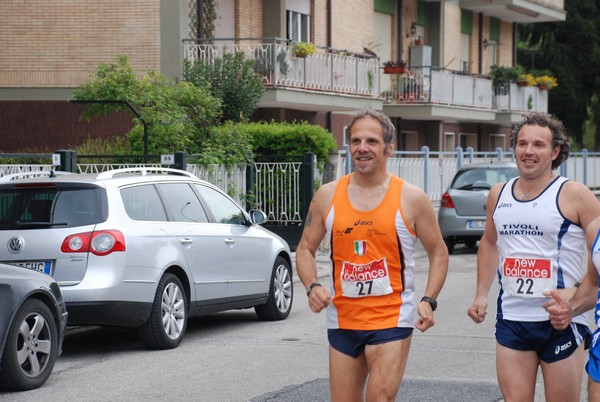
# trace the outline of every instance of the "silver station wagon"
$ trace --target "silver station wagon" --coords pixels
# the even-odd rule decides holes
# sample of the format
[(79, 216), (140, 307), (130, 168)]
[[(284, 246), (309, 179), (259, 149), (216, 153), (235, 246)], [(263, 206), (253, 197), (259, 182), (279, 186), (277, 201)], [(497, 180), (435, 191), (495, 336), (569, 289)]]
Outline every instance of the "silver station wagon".
[(453, 253), (456, 244), (464, 243), (468, 247), (475, 247), (483, 234), (486, 221), (486, 204), (489, 191), (496, 183), (508, 181), (519, 174), (517, 167), (514, 163), (500, 162), (496, 163), (476, 163), (465, 165), (456, 172), (449, 187), (442, 196), (441, 203), (438, 214), (438, 222), (449, 253)]
[(149, 348), (164, 349), (176, 347), (184, 337), (188, 317), (232, 309), (254, 308), (259, 318), (265, 320), (281, 320), (288, 316), (292, 307), (293, 293), (290, 249), (286, 241), (258, 224), (265, 223), (266, 215), (258, 210), (245, 211), (220, 189), (184, 171), (159, 168), (130, 168), (107, 171), (97, 174), (59, 174), (55, 172), (39, 172), (29, 179), (20, 174), (0, 177), (0, 246), (0, 261), (43, 272), (54, 277), (61, 289), (69, 314), (68, 325), (105, 325), (137, 328), (140, 339)]

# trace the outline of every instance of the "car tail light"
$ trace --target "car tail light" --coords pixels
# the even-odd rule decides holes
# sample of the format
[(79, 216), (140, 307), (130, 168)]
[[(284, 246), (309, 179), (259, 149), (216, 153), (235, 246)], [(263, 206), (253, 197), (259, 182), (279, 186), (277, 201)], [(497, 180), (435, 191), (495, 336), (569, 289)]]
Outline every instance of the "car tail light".
[(449, 193), (447, 192), (446, 192), (442, 195), (441, 200), (441, 208), (455, 208), (455, 206), (451, 197)]
[(107, 255), (113, 252), (126, 251), (124, 236), (120, 231), (114, 230), (103, 230), (101, 231), (85, 232), (72, 235), (66, 237), (61, 246), (61, 251), (65, 253), (81, 252), (90, 252), (96, 255), (101, 256)]

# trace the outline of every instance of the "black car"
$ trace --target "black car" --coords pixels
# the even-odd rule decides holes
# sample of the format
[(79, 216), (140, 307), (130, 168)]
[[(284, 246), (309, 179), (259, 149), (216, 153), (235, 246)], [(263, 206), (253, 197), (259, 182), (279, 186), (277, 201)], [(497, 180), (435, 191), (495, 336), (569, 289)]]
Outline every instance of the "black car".
[(0, 349), (2, 353), (0, 359), (0, 389), (5, 390), (17, 391), (33, 389), (42, 386), (50, 376), (56, 360), (61, 353), (67, 322), (67, 313), (64, 301), (59, 287), (51, 276), (26, 268), (4, 264), (0, 264)]

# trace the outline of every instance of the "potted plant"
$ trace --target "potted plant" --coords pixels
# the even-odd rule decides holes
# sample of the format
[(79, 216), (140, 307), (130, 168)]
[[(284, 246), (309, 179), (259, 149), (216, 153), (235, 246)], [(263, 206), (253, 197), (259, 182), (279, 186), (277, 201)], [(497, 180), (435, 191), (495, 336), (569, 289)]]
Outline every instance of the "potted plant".
[(294, 43), (293, 48), (296, 57), (304, 58), (308, 56), (310, 56), (314, 54), (316, 50), (316, 47), (311, 43), (298, 42), (300, 43)]
[(540, 90), (546, 90), (544, 89), (550, 90), (554, 88), (558, 85), (557, 82), (556, 78), (553, 77), (548, 75), (542, 75), (535, 78), (536, 85), (538, 86)]
[(520, 86), (526, 86), (531, 87), (536, 85), (536, 79), (534, 75), (529, 73), (524, 73), (519, 76), (519, 81), (518, 79), (517, 84)]
[(408, 71), (407, 65), (406, 61), (402, 60), (398, 60), (400, 61), (386, 61), (383, 65), (383, 69), (385, 74), (406, 74)]
[(495, 94), (497, 95), (506, 90), (508, 83), (518, 81), (522, 71), (520, 66), (516, 66), (512, 67), (508, 66), (504, 66), (492, 65), (490, 71), (490, 75), (492, 79), (492, 84)]

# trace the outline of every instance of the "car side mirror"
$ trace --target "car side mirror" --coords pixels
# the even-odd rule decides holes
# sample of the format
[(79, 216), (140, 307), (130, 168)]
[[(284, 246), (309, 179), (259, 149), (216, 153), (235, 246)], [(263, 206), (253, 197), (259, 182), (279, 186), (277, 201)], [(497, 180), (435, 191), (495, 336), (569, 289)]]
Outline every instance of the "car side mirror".
[(263, 211), (254, 209), (251, 209), (249, 212), (251, 222), (254, 224), (258, 224), (260, 225), (266, 222), (267, 220), (267, 216)]

